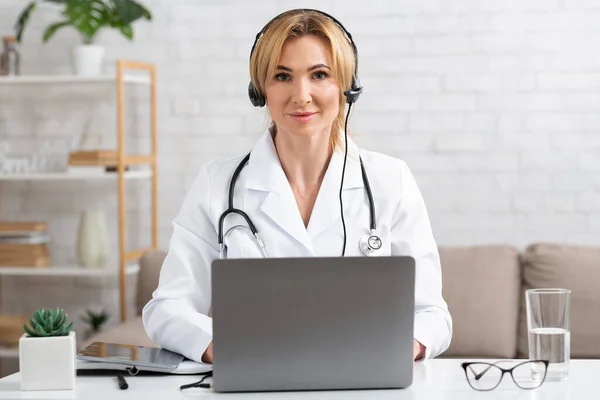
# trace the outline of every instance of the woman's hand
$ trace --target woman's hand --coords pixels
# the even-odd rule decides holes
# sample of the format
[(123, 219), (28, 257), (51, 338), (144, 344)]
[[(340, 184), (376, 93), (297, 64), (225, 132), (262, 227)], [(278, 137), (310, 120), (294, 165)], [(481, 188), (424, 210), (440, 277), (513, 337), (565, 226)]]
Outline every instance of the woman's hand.
[[(425, 357), (426, 350), (425, 346), (415, 339), (413, 339), (413, 360), (416, 361)], [(211, 351), (211, 355), (212, 357), (212, 353)]]
[(206, 350), (203, 355), (201, 359), (201, 360), (203, 363), (212, 364), (213, 362), (213, 343), (211, 340), (211, 342)]

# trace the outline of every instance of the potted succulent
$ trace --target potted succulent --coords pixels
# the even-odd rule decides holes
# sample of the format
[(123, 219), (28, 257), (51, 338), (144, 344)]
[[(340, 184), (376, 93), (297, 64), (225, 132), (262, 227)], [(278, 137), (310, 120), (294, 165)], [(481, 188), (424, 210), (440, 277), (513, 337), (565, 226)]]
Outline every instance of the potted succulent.
[(43, 43), (47, 42), (59, 29), (70, 26), (78, 30), (83, 44), (73, 47), (73, 68), (76, 75), (90, 76), (100, 74), (105, 50), (103, 46), (95, 44), (96, 35), (103, 28), (110, 28), (119, 30), (128, 40), (133, 40), (133, 32), (132, 23), (141, 18), (148, 20), (153, 19), (150, 13), (145, 7), (133, 0), (38, 0), (28, 4), (18, 17), (15, 26), (17, 41), (21, 42), (22, 37), (25, 27), (38, 3), (53, 3), (62, 7), (63, 20), (52, 24), (46, 28), (43, 34)]
[(54, 310), (41, 308), (33, 313), (29, 320), (30, 325), (23, 324), (24, 333), (19, 340), (19, 369), (21, 376), (21, 390), (66, 390), (74, 388), (76, 372), (76, 342), (75, 333), (72, 329), (74, 323), (67, 324), (67, 315), (60, 307)]

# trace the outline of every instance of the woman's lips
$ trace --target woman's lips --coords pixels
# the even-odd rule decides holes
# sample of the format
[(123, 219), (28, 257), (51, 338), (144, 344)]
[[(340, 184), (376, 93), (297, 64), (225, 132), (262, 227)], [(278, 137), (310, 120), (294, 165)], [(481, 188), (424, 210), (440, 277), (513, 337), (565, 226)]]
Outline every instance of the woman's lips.
[(295, 121), (300, 122), (307, 122), (311, 120), (317, 113), (295, 113), (293, 114), (289, 114)]

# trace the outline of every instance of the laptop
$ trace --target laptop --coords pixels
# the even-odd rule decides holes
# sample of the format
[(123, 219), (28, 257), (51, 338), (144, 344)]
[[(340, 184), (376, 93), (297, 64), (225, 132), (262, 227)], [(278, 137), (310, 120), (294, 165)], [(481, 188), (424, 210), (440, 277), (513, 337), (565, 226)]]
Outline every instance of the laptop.
[(405, 388), (412, 383), (415, 264), (413, 257), (403, 256), (382, 257), (230, 259), (213, 261), (212, 267), (213, 365), (213, 387), (216, 392), (246, 392), (269, 391), (373, 389)]

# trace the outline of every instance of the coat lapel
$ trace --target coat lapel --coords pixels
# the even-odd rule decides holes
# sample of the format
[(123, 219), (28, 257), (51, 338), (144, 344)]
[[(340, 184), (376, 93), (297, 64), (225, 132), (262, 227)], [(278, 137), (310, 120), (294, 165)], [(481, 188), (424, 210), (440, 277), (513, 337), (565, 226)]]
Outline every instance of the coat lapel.
[[(339, 195), (344, 160), (343, 137), (342, 139), (342, 148), (335, 151), (332, 157), (319, 191), (309, 222), (307, 230), (311, 239), (315, 238), (322, 232), (331, 228), (334, 224), (339, 224), (339, 231), (342, 232), (342, 224), (341, 219)], [(348, 144), (348, 156), (347, 156), (342, 195), (344, 207), (347, 210), (351, 200), (348, 195), (349, 190), (364, 188), (360, 166), (358, 148), (353, 141), (349, 139)], [(345, 220), (347, 226), (349, 222), (345, 213)]]
[(250, 157), (246, 182), (246, 189), (268, 192), (260, 208), (261, 211), (282, 229), (282, 234), (288, 234), (308, 250), (312, 254), (313, 248), (310, 238), (305, 227), (298, 207), (290, 185), (283, 171), (272, 140), (271, 134), (268, 130), (260, 139), (253, 149)]
[[(335, 224), (339, 224), (340, 233), (342, 228), (339, 204), (339, 190), (344, 159), (343, 138), (341, 149), (336, 149), (331, 159), (319, 191), (307, 228), (305, 228), (292, 190), (282, 168), (274, 146), (271, 134), (268, 130), (263, 135), (252, 150), (247, 168), (246, 189), (258, 191), (268, 192), (261, 206), (260, 210), (282, 229), (282, 234), (288, 234), (307, 249), (312, 254), (314, 253), (312, 241), (315, 237)], [(360, 165), (358, 148), (354, 142), (349, 139), (348, 144), (348, 154), (344, 178), (343, 191), (344, 208), (347, 209), (350, 199), (347, 192), (351, 190), (364, 188)]]

